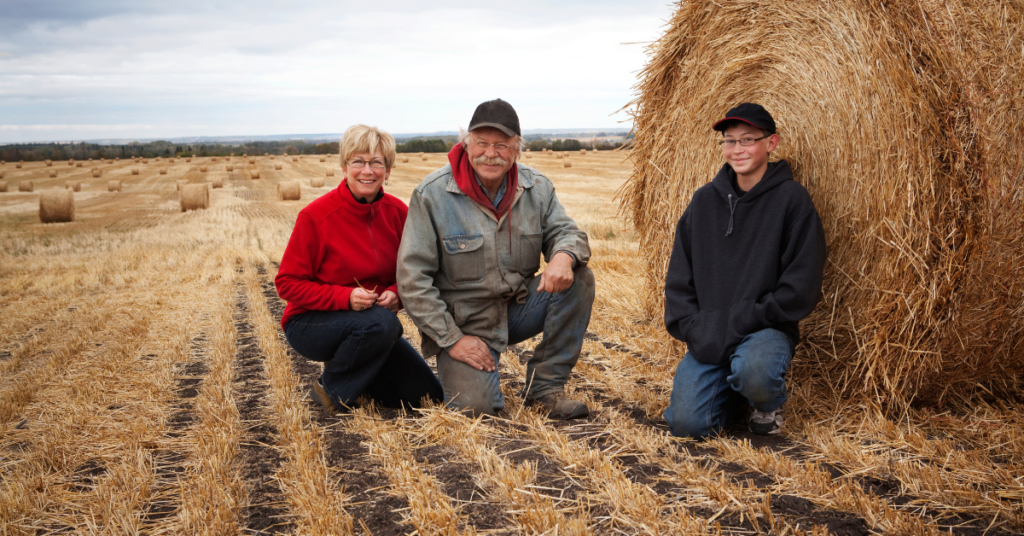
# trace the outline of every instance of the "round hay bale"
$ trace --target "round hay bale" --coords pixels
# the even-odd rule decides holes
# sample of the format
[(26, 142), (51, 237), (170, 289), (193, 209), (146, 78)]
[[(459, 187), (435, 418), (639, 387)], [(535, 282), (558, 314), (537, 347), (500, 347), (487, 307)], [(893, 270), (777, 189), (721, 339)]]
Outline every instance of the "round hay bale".
[(320, 156), (318, 161), (322, 163), (326, 161), (326, 158), (324, 156)]
[(422, 156), (421, 159), (422, 161), (426, 161), (429, 159), (426, 156)]
[(525, 158), (528, 159), (532, 158), (532, 155), (528, 154), (525, 154)]
[(185, 212), (189, 210), (204, 210), (209, 207), (210, 189), (207, 183), (199, 184), (186, 184), (181, 187), (180, 200), (181, 211)]
[(112, 164), (115, 162), (112, 160), (107, 160), (107, 164), (110, 165), (108, 164)]
[(119, 161), (121, 159), (118, 157), (114, 157), (116, 158), (114, 159)]
[(220, 177), (215, 177), (211, 182), (212, 188), (223, 188), (223, 179)]
[(109, 180), (108, 183), (108, 192), (122, 192), (122, 185), (120, 180)]
[(82, 166), (82, 162), (76, 162), (75, 165), (75, 167), (81, 168)]
[(0, 182), (0, 192), (8, 192), (8, 184), (5, 180), (5, 182)]
[(334, 177), (335, 175), (335, 170), (333, 169), (330, 169), (326, 170), (326, 176), (329, 177)]
[(249, 158), (248, 161), (249, 164), (251, 165), (255, 164), (255, 158)]
[(203, 173), (207, 173), (208, 171), (208, 170), (207, 166), (200, 166), (200, 172)]
[(563, 161), (564, 168), (571, 168), (572, 166), (570, 158), (566, 157)]
[(69, 159), (69, 160), (67, 163), (69, 167), (73, 167), (75, 164), (75, 163), (73, 159)]
[(192, 158), (187, 158), (185, 159), (186, 163), (190, 163), (192, 162)]
[(298, 157), (294, 156), (293, 155), (292, 160), (293, 162), (297, 162), (298, 161)]
[(405, 156), (406, 157), (402, 157), (401, 162), (404, 163), (408, 163), (409, 161), (409, 157)]
[[(807, 0), (768, 4), (752, 0), (725, 3), (699, 0), (681, 3), (640, 76), (634, 108), (633, 171), (621, 198), (640, 237), (647, 272), (646, 312), (651, 319), (663, 315), (662, 289), (677, 221), (696, 189), (712, 179), (724, 162), (711, 125), (739, 102), (760, 102), (774, 115), (782, 142), (775, 156), (791, 163), (796, 180), (808, 190), (823, 220), (828, 248), (822, 302), (801, 325), (802, 339), (790, 374), (803, 391), (833, 398), (864, 394), (896, 408), (910, 401), (938, 402), (949, 396), (985, 391), (996, 397), (1018, 396), (1024, 385), (1024, 318), (1019, 308), (1024, 299), (1024, 229), (1020, 224), (1019, 140), (1024, 139), (1024, 51), (1019, 47), (977, 46), (981, 43), (1019, 43), (1024, 11), (993, 2), (969, 1), (886, 3), (834, 0), (823, 11), (821, 3)], [(682, 344), (674, 344), (672, 352), (681, 357)]]
[(587, 153), (586, 149), (580, 149), (579, 152), (580, 155), (586, 155)]
[(251, 170), (250, 172), (250, 176), (252, 180), (260, 179), (260, 171), (258, 170)]
[(276, 170), (281, 170), (282, 168), (282, 164), (278, 163), (275, 163), (274, 168)]
[(131, 175), (139, 175), (140, 170), (137, 168), (133, 168), (131, 171)]
[(419, 151), (418, 156), (422, 157), (424, 156), (424, 152), (420, 152)]
[(281, 200), (301, 200), (301, 184), (296, 180), (282, 182), (277, 185), (278, 192)]
[(212, 162), (218, 162), (218, 158), (217, 157), (213, 157), (212, 160)]
[(75, 212), (73, 191), (69, 189), (62, 189), (55, 188), (42, 191), (40, 195), (39, 208), (39, 218), (42, 223), (53, 223), (70, 222), (74, 221)]
[(275, 156), (274, 155), (270, 155), (269, 159), (271, 160), (275, 160)]
[(49, 159), (45, 160), (46, 167), (51, 167), (52, 165), (52, 164), (51, 160), (47, 160)]
[(310, 187), (317, 188), (324, 187), (325, 183), (325, 179), (321, 177), (312, 177), (310, 180)]
[(23, 162), (18, 162), (20, 163), (16, 163), (16, 169), (21, 169), (23, 164), (21, 163)]
[(91, 174), (93, 178), (97, 178), (101, 177), (102, 173), (100, 169), (96, 168), (92, 169)]
[(159, 174), (162, 175), (166, 175), (168, 171), (168, 169), (166, 168), (160, 168), (159, 170)]
[(233, 172), (233, 165), (229, 164), (225, 168), (227, 172)]
[(4, 177), (5, 172), (4, 171), (0, 171), (0, 179), (3, 179)]
[(49, 171), (49, 177), (51, 178), (55, 178), (58, 176), (58, 172), (55, 168), (54, 170)]
[(81, 181), (66, 181), (65, 185), (65, 189), (71, 190), (75, 192), (81, 192)]
[(136, 157), (135, 156), (131, 156), (130, 158), (132, 161), (136, 160)]

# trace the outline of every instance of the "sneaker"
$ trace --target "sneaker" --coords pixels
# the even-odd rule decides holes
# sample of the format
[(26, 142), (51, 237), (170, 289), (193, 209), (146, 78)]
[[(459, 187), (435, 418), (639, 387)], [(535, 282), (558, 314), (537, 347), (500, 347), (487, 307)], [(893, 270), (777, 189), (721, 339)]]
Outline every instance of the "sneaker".
[(332, 412), (339, 412), (339, 410), (330, 397), (323, 386), (320, 378), (317, 378), (310, 392), (310, 396), (313, 401)]
[(529, 400), (528, 403), (542, 406), (549, 412), (548, 417), (555, 420), (567, 420), (587, 417), (589, 414), (589, 409), (586, 403), (570, 399), (560, 392), (555, 393), (550, 393), (539, 398)]
[(771, 412), (762, 412), (754, 409), (751, 415), (749, 423), (749, 428), (751, 432), (759, 435), (773, 435), (780, 434), (784, 422), (783, 411), (781, 407)]

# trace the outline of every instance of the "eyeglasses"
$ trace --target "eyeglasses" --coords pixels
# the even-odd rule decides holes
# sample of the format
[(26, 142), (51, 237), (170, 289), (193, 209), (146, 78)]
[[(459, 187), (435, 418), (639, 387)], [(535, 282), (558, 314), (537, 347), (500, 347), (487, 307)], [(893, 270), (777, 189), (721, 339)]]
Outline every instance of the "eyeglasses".
[[(348, 166), (356, 169), (360, 169), (364, 168), (367, 164), (367, 162), (360, 158), (356, 158), (348, 161)], [(372, 169), (384, 169), (386, 165), (385, 161), (380, 159), (375, 159), (369, 162), (369, 164)]]
[(490, 146), (494, 146), (495, 150), (502, 153), (505, 153), (513, 149), (513, 145), (502, 143), (495, 143), (493, 144), (478, 140), (473, 142), (473, 144), (478, 150), (482, 151), (486, 151)]
[(737, 143), (742, 146), (746, 147), (751, 146), (757, 141), (770, 137), (770, 134), (757, 138), (743, 138), (736, 140), (731, 139), (719, 141), (718, 144), (722, 147), (726, 149), (734, 148)]

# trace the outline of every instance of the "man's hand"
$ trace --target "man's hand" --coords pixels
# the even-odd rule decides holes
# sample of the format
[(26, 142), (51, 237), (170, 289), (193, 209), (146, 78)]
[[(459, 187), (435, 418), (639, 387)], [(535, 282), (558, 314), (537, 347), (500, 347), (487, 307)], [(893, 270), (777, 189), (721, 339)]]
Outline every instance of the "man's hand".
[(397, 312), (399, 308), (399, 300), (397, 295), (394, 291), (386, 290), (377, 299), (377, 305), (388, 309), (393, 312)]
[(572, 256), (563, 251), (555, 254), (542, 273), (540, 282), (537, 289), (538, 292), (559, 293), (569, 288), (572, 284), (574, 280), (574, 274), (572, 269), (573, 261)]
[(488, 372), (492, 372), (495, 368), (494, 359), (487, 345), (479, 338), (475, 336), (467, 335), (461, 338), (457, 343), (448, 349), (448, 353), (454, 359), (467, 364), (478, 370)]
[(361, 311), (369, 308), (376, 303), (379, 295), (360, 288), (356, 288), (351, 291), (349, 302), (350, 309), (354, 311)]

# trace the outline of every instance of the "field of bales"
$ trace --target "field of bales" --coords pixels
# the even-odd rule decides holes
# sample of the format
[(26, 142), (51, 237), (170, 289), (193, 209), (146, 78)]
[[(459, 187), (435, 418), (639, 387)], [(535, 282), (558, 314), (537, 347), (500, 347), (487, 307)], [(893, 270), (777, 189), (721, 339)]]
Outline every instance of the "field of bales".
[[(340, 183), (338, 157), (244, 157), (72, 163), (5, 163), (0, 169), (9, 188), (0, 194), (0, 535), (53, 534), (530, 534), (1006, 535), (1024, 532), (1024, 403), (980, 395), (966, 401), (883, 411), (867, 397), (828, 398), (792, 377), (785, 435), (757, 438), (737, 426), (716, 439), (700, 443), (670, 437), (663, 419), (676, 359), (659, 316), (644, 312), (651, 291), (644, 278), (648, 254), (620, 212), (616, 195), (634, 169), (622, 152), (570, 154), (526, 153), (522, 161), (551, 177), (567, 210), (590, 236), (598, 295), (583, 354), (567, 389), (592, 407), (590, 419), (555, 423), (522, 406), (523, 370), (520, 360), (538, 341), (523, 343), (501, 356), (507, 409), (500, 419), (474, 421), (436, 406), (412, 415), (366, 405), (347, 415), (327, 415), (306, 396), (321, 367), (291, 352), (278, 325), (283, 306), (272, 281), (298, 210)], [(443, 154), (401, 155), (386, 190), (406, 200), (420, 179), (446, 162)], [(70, 183), (74, 199), (73, 222), (40, 224), (40, 195)], [(406, 337), (418, 344), (416, 331), (405, 317)], [(17, 192), (22, 181), (32, 181), (32, 192)], [(297, 188), (298, 200), (281, 200)]]

